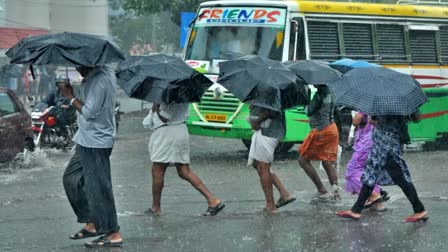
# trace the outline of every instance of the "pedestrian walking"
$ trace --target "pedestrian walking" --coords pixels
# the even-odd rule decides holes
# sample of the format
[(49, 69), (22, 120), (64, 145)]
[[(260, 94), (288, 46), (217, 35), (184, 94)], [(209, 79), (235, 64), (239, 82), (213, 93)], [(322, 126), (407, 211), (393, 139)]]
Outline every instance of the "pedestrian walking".
[(213, 216), (219, 213), (225, 206), (223, 202), (210, 192), (200, 179), (190, 168), (190, 147), (189, 134), (185, 122), (188, 116), (188, 103), (173, 103), (169, 105), (154, 103), (149, 115), (144, 121), (144, 125), (154, 130), (150, 139), (149, 146), (150, 158), (153, 163), (152, 168), (152, 192), (153, 200), (152, 207), (144, 212), (150, 214), (160, 215), (161, 211), (161, 197), (164, 184), (164, 178), (166, 170), (170, 164), (174, 164), (177, 170), (179, 177), (187, 181), (207, 199), (208, 207), (203, 216)]
[[(252, 137), (248, 161), (248, 165), (252, 165), (257, 171), (260, 178), (261, 186), (265, 195), (266, 204), (265, 211), (275, 213), (277, 209), (286, 205), (296, 200), (294, 196), (289, 193), (276, 174), (272, 171), (271, 166), (274, 160), (274, 153), (281, 139), (283, 139), (286, 133), (285, 121), (283, 112), (279, 112), (255, 106), (250, 106), (250, 112), (249, 121), (254, 132)], [(273, 189), (273, 185), (276, 187), (280, 195), (280, 197), (276, 204), (274, 202)]]
[(362, 187), (357, 200), (351, 210), (335, 212), (341, 217), (356, 219), (360, 219), (362, 210), (366, 201), (370, 196), (375, 187), (375, 184), (384, 185), (398, 185), (411, 203), (415, 213), (404, 220), (408, 222), (426, 221), (428, 219), (427, 212), (424, 207), (418, 196), (415, 187), (411, 181), (411, 177), (406, 163), (402, 157), (402, 144), (409, 142), (409, 138), (407, 124), (410, 121), (417, 121), (418, 117), (415, 113), (410, 116), (386, 115), (373, 117), (376, 121), (376, 126), (372, 134), (373, 144), (373, 148), (369, 156), (364, 170), (362, 176)]
[[(353, 145), (354, 152), (350, 160), (347, 165), (345, 175), (346, 177), (345, 190), (352, 194), (359, 194), (362, 186), (361, 177), (363, 171), (368, 157), (373, 147), (372, 134), (374, 127), (373, 121), (370, 120), (367, 114), (359, 112), (353, 118), (352, 124), (356, 127), (355, 130), (354, 147)], [(380, 185), (375, 185), (372, 193), (363, 208), (371, 208), (374, 210), (382, 212), (386, 210), (382, 201), (386, 201), (389, 197), (385, 191), (382, 192)]]
[(110, 158), (116, 133), (114, 111), (115, 100), (116, 80), (114, 72), (105, 67), (99, 66), (97, 67), (76, 67), (77, 70), (84, 78), (81, 84), (79, 97), (75, 97), (72, 86), (65, 84), (60, 85), (61, 93), (68, 98), (77, 111), (77, 121), (79, 129), (74, 137), (76, 148), (75, 153), (69, 163), (63, 176), (63, 184), (70, 203), (80, 223), (86, 223), (82, 230), (69, 237), (75, 240), (102, 235), (98, 238), (85, 244), (88, 247), (113, 247), (122, 245), (122, 238), (117, 220), (117, 215), (112, 187), (110, 164)]
[[(300, 156), (298, 162), (315, 185), (318, 191), (317, 200), (328, 200), (332, 199), (339, 200), (341, 199), (337, 176), (336, 165), (338, 149), (339, 136), (337, 127), (334, 121), (334, 99), (332, 94), (326, 85), (316, 85), (317, 91), (309, 105), (305, 108), (312, 130), (298, 149)], [(331, 186), (331, 192), (327, 191), (315, 169), (309, 160), (316, 160), (321, 161), (329, 179)]]

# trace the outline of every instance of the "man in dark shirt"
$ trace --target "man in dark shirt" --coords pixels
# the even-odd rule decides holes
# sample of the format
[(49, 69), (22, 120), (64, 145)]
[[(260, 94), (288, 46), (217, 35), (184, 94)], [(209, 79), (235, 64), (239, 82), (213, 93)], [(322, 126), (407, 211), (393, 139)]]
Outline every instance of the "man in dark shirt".
[[(338, 146), (339, 142), (339, 136), (337, 127), (334, 121), (334, 99), (329, 89), (326, 85), (316, 85), (318, 90), (311, 102), (306, 108), (306, 112), (309, 117), (309, 122), (312, 129), (310, 133), (301, 145), (299, 149), (300, 158), (299, 159), (299, 164), (314, 183), (318, 191), (317, 198), (323, 200), (333, 199), (340, 200), (339, 188), (335, 163), (337, 159)], [(328, 192), (311, 163), (310, 160), (316, 160), (321, 161), (330, 181), (332, 189), (332, 193)]]

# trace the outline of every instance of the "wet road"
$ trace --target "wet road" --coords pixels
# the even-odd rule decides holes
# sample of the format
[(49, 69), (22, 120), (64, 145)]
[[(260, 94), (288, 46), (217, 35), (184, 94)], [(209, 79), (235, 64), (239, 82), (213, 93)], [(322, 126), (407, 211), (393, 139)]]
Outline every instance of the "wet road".
[[(386, 188), (392, 196), (386, 207), (390, 210), (384, 213), (365, 212), (361, 221), (343, 220), (334, 215), (334, 211), (350, 208), (356, 198), (343, 193), (343, 201), (337, 204), (313, 205), (309, 203), (315, 193), (312, 183), (298, 167), (294, 150), (276, 161), (273, 167), (290, 191), (299, 197), (297, 201), (279, 210), (278, 214), (270, 216), (261, 212), (264, 202), (256, 171), (246, 166), (247, 152), (239, 141), (207, 138), (193, 136), (191, 140), (192, 158), (192, 168), (215, 194), (226, 201), (227, 206), (218, 217), (200, 217), (206, 208), (205, 200), (189, 185), (178, 178), (174, 167), (167, 171), (162, 203), (162, 217), (145, 216), (142, 212), (150, 206), (151, 198), (149, 160), (147, 149), (149, 133), (141, 127), (141, 117), (126, 115), (123, 119), (112, 157), (113, 181), (119, 219), (125, 243), (123, 248), (110, 251), (442, 251), (446, 250), (448, 193), (448, 152), (408, 152), (405, 157), (409, 163), (416, 187), (430, 215), (429, 221), (424, 224), (408, 224), (401, 221), (412, 212), (411, 206), (397, 186)], [(0, 251), (86, 251), (82, 241), (71, 241), (67, 237), (80, 228), (66, 198), (62, 185), (62, 174), (72, 153), (56, 151), (36, 152), (28, 163), (0, 168)], [(339, 174), (343, 185), (343, 168)], [(326, 178), (321, 170), (321, 177)]]

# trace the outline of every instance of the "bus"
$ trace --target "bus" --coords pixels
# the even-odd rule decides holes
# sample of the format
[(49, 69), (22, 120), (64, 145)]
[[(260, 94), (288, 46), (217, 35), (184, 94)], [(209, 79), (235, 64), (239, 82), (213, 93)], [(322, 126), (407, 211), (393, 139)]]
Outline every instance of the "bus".
[[(312, 59), (331, 62), (339, 59), (346, 58), (369, 61), (411, 75), (420, 82), (430, 101), (421, 107), (422, 119), (420, 123), (408, 126), (412, 142), (420, 142), (432, 145), (448, 141), (448, 4), (440, 0), (439, 6), (430, 6), (421, 1), (400, 1), (396, 4), (376, 4), (351, 2), (258, 0), (224, 0), (204, 2), (199, 6), (196, 17), (192, 22), (183, 55), (185, 62), (215, 82), (204, 94), (201, 102), (191, 104), (187, 125), (191, 134), (214, 137), (241, 139), (246, 146), (250, 145), (252, 130), (246, 120), (249, 112), (248, 107), (216, 82), (219, 71), (219, 62), (234, 59), (243, 55), (252, 54), (280, 61)], [(279, 147), (279, 151), (287, 151), (296, 143), (302, 142), (310, 130), (307, 117), (303, 107), (297, 107), (285, 111), (287, 133)]]

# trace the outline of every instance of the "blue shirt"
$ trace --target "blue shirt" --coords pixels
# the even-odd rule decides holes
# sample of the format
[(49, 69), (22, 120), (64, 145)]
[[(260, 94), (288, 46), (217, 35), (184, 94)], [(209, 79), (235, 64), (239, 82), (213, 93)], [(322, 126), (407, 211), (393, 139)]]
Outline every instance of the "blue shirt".
[(114, 111), (116, 90), (116, 78), (114, 72), (105, 67), (97, 67), (85, 77), (81, 83), (79, 98), (84, 105), (81, 110), (81, 112), (77, 112), (77, 121), (79, 129), (74, 137), (74, 141), (79, 145), (89, 148), (111, 148), (113, 147), (116, 130)]

